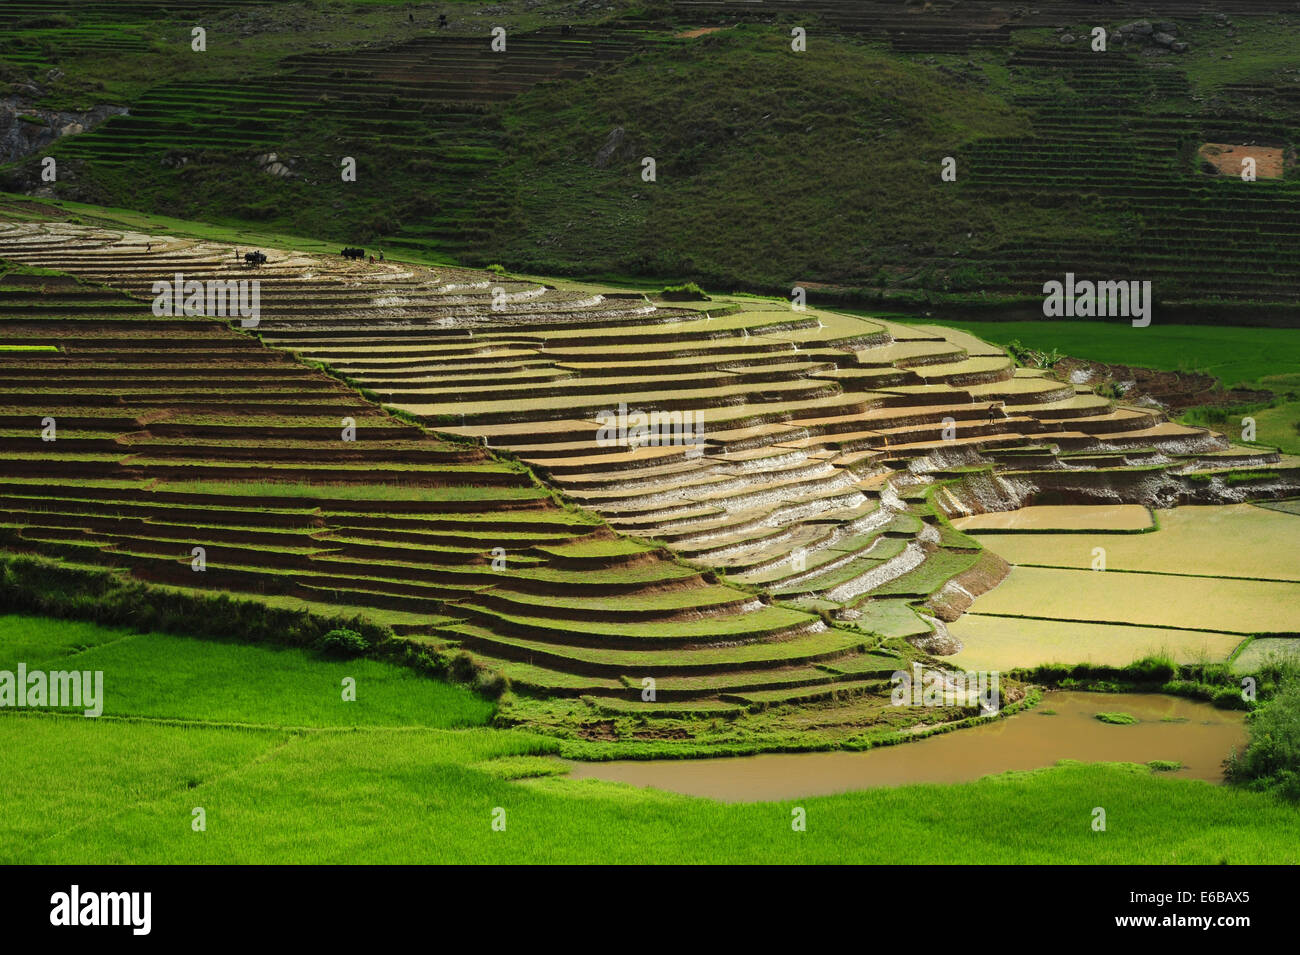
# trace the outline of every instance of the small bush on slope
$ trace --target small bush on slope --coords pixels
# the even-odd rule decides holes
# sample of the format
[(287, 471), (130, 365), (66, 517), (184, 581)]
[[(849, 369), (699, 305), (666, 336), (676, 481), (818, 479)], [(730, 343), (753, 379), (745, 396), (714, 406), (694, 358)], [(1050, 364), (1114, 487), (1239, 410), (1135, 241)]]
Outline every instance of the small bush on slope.
[(1272, 791), (1290, 800), (1300, 801), (1300, 677), (1291, 676), (1280, 688), (1272, 700), (1254, 712), (1248, 722), (1250, 741), (1245, 751), (1231, 755), (1225, 762), (1225, 774), (1229, 780), (1251, 789)]

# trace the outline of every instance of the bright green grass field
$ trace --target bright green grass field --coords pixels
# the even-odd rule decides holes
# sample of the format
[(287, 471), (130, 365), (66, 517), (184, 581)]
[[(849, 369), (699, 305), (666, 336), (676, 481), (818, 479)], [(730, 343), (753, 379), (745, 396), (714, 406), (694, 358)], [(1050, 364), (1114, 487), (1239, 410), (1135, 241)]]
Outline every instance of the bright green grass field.
[[(1219, 378), (1227, 388), (1261, 379), (1300, 367), (1300, 329), (1230, 326), (1161, 324), (1156, 320), (1147, 328), (1136, 328), (1124, 323), (1096, 321), (1069, 321), (967, 322), (936, 319), (932, 322), (965, 330), (983, 339), (1003, 346), (1015, 339), (1027, 347), (1050, 352), (1054, 347), (1067, 356), (1090, 360), (1170, 371), (1201, 371)], [(908, 323), (925, 324), (909, 317)]]
[[(463, 687), (429, 679), (411, 670), (370, 660), (335, 661), (298, 649), (261, 646), (100, 627), (87, 623), (8, 615), (0, 617), (0, 668), (12, 670), (22, 660), (30, 670), (73, 669), (104, 672), (104, 715), (282, 726), (328, 727), (361, 725), (447, 727), (483, 725), (492, 717), (494, 705)], [(348, 676), (356, 681), (356, 701), (344, 702), (341, 682)]]
[[(106, 693), (118, 708), (170, 713), (175, 721), (0, 711), (0, 772), (8, 794), (0, 803), (0, 863), (367, 862), (1084, 862), (1135, 863), (1300, 862), (1300, 848), (1293, 838), (1300, 810), (1271, 798), (1194, 781), (1159, 778), (1143, 767), (1070, 765), (950, 786), (914, 786), (787, 802), (729, 805), (598, 781), (542, 778), (518, 784), (501, 778), (503, 770), (535, 770), (556, 742), (514, 731), (378, 725), (365, 728), (336, 727), (299, 684), (332, 683), (340, 665), (262, 648), (152, 635), (140, 638), (72, 622), (0, 617), (5, 663), (36, 645), (61, 652), (88, 644), (103, 662), (121, 647), (148, 693), (106, 676)], [(453, 720), (465, 712), (448, 687), (426, 680), (431, 697), (409, 684), (400, 691), (434, 713), (414, 711), (407, 723)], [(282, 712), (301, 727), (315, 713), (319, 728), (212, 726), (234, 706), (222, 695), (238, 679), (257, 687), (245, 705), (244, 720), (269, 724)], [(344, 667), (371, 674), (357, 684), (395, 697), (404, 673)], [(807, 832), (791, 830), (791, 808), (797, 804), (807, 811)], [(1107, 832), (1091, 830), (1092, 810), (1099, 805), (1107, 811)], [(206, 813), (206, 831), (191, 828), (196, 806)], [(505, 831), (492, 830), (493, 810), (505, 810)], [(375, 724), (396, 713), (381, 707)]]
[[(1256, 440), (1260, 443), (1275, 446), (1289, 453), (1300, 453), (1300, 401), (1294, 397), (1300, 394), (1300, 374), (1267, 375), (1258, 382), (1259, 386), (1270, 390), (1279, 395), (1292, 397), (1281, 400), (1272, 407), (1252, 412), (1257, 424)], [(1188, 423), (1197, 423), (1190, 419)]]

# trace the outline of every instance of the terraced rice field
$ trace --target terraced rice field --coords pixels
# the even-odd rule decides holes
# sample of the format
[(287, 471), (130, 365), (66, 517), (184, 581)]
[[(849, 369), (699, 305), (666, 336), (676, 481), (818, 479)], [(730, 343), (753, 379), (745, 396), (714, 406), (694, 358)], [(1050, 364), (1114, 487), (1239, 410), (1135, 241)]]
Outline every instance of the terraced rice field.
[[(640, 294), (564, 289), (462, 269), (362, 263), (279, 249), (254, 273), (226, 245), (55, 224), (10, 224), (0, 230), (0, 257), (23, 266), (64, 270), (69, 279), (14, 272), (2, 279), (5, 338), (16, 345), (55, 345), (58, 354), (17, 352), (0, 359), (0, 492), (11, 509), (0, 527), (6, 548), (113, 566), (165, 585), (251, 591), (288, 605), (368, 608), (405, 638), (443, 650), (464, 649), (529, 697), (518, 718), (589, 740), (696, 736), (665, 703), (743, 716), (725, 731), (731, 743), (767, 731), (788, 744), (807, 730), (804, 718), (776, 719), (772, 706), (819, 705), (821, 732), (845, 740), (886, 723), (881, 682), (920, 647), (943, 652), (943, 627), (1006, 569), (948, 519), (1047, 499), (1151, 505), (1217, 499), (1242, 467), (1271, 467), (1251, 493), (1275, 497), (1295, 492), (1296, 464), (1025, 369), (968, 333), (740, 299), (666, 306)], [(174, 277), (259, 280), (262, 304), (255, 337), (213, 317), (156, 318), (148, 309), (154, 281)], [(1004, 608), (1041, 587), (1032, 569), (1020, 569), (991, 598)], [(517, 460), (582, 509), (558, 505)], [(191, 570), (193, 547), (205, 548), (206, 571)], [(44, 418), (58, 422), (57, 441), (42, 440)], [(657, 700), (642, 700), (643, 679), (657, 681)], [(1239, 603), (1267, 595), (1242, 583)], [(647, 715), (667, 722), (647, 732)]]
[[(1036, 533), (1000, 535), (985, 542), (1012, 564), (1029, 566), (1090, 568), (1093, 547), (1104, 546), (1107, 570), (1273, 580), (1300, 581), (1300, 521), (1287, 521), (1285, 512), (1249, 504), (1230, 504), (1217, 506), (1185, 506), (1156, 512), (1160, 531), (1150, 536), (1138, 536)], [(1112, 529), (1100, 524), (1095, 526), (1099, 532)]]
[[(154, 317), (146, 303), (95, 282), (119, 281), (128, 262), (197, 276), (232, 273), (233, 253), (158, 239), (149, 254), (130, 236), (110, 246), (84, 233), (31, 233), (6, 234), (0, 255), (10, 261), (60, 261), (89, 281), (11, 270), (0, 276), (0, 319), (6, 344), (41, 344), (47, 351), (8, 348), (0, 359), (0, 495), (2, 548), (75, 564), (109, 566), (166, 588), (231, 590), (285, 608), (364, 613), (416, 645), (470, 651), (477, 663), (505, 673), (522, 695), (587, 697), (580, 708), (640, 705), (642, 676), (657, 677), (663, 697), (701, 711), (762, 709), (778, 697), (852, 696), (879, 690), (877, 676), (903, 665), (897, 650), (885, 655), (863, 653), (881, 638), (852, 629), (833, 629), (814, 613), (774, 603), (679, 561), (661, 546), (618, 537), (597, 518), (559, 505), (524, 469), (461, 437), (438, 438), (389, 414), (341, 382), (217, 319)], [(262, 271), (264, 306), (306, 291), (318, 302), (350, 300), (365, 311), (382, 290), (335, 276), (326, 283), (282, 284)], [(415, 293), (452, 308), (471, 302), (482, 276), (448, 272)], [(397, 266), (377, 273), (399, 283), (410, 277)], [(537, 308), (562, 308), (565, 299), (542, 299)], [(194, 569), (195, 547), (204, 549), (205, 569)], [(286, 256), (306, 272), (316, 264)]]
[[(508, 56), (487, 55), (479, 32), (466, 33), (460, 10), (451, 14), (460, 32), (429, 31), (436, 14), (429, 11), (404, 31), (387, 27), (384, 47), (363, 32), (349, 42), (311, 44), (344, 49), (298, 53), (265, 61), (250, 56), (247, 71), (266, 71), (233, 84), (229, 78), (199, 71), (177, 75), (151, 86), (131, 102), (129, 110), (88, 134), (59, 143), (60, 159), (110, 179), (144, 152), (229, 154), (232, 150), (285, 156), (287, 140), (296, 142), (295, 154), (311, 153), (301, 117), (310, 113), (312, 127), (337, 126), (347, 139), (330, 138), (330, 149), (364, 157), (378, 146), (417, 165), (424, 184), (450, 185), (411, 222), (385, 237), (386, 248), (433, 253), (485, 238), (492, 219), (509, 213), (512, 187), (491, 175), (507, 155), (508, 133), (490, 107), (542, 83), (580, 76), (628, 57), (663, 38), (634, 24), (582, 28), (569, 35), (554, 27), (545, 31), (511, 30)], [(47, 57), (51, 48), (68, 46), (84, 57), (138, 56), (150, 52), (149, 39), (175, 27), (174, 17), (233, 16), (243, 4), (256, 16), (258, 3), (229, 4), (187, 0), (178, 5), (155, 3), (109, 4), (15, 0), (0, 10), (0, 58), (23, 67)], [(58, 29), (58, 16), (77, 19), (76, 28)]]
[(1092, 621), (1082, 622), (1036, 617), (1003, 617), (970, 612), (948, 627), (951, 634), (962, 642), (963, 650), (946, 659), (969, 670), (994, 669), (1005, 671), (1019, 667), (1062, 662), (1095, 664), (1122, 667), (1146, 656), (1166, 656), (1180, 663), (1227, 660), (1246, 638), (1241, 634), (1161, 626), (1135, 626)]
[(954, 528), (968, 533), (1027, 530), (1040, 531), (1142, 531), (1155, 528), (1152, 515), (1145, 507), (1137, 505), (1091, 506), (1045, 505), (1024, 507), (1011, 511), (987, 513), (958, 518), (952, 521)]
[(1032, 567), (1015, 567), (1005, 583), (981, 605), (980, 613), (995, 615), (1017, 615), (1027, 607), (1051, 606), (1058, 619), (1139, 624), (1145, 626), (1171, 625), (1184, 628), (1214, 630), (1232, 629), (1239, 633), (1284, 632), (1295, 625), (1295, 600), (1300, 594), (1293, 583), (1116, 572), (1098, 573), (1088, 570), (1062, 570)]
[[(1300, 440), (1295, 308), (1300, 302), (1300, 75), (1293, 52), (1300, 1), (1237, 0), (1231, 23), (1220, 0), (1039, 0), (1024, 6), (937, 0), (675, 0), (671, 3), (414, 4), (383, 0), (5, 0), (0, 13), (0, 534), (0, 689), (15, 670), (50, 671), (47, 697), (0, 694), (0, 863), (718, 862), (1295, 862), (1296, 667), (1300, 665)], [(966, 318), (1037, 315), (1043, 281), (1065, 273), (1153, 281), (1157, 335), (1118, 322), (1027, 322), (1044, 358)], [(150, 308), (161, 281), (255, 283), (256, 316)], [(1116, 367), (1102, 379), (1061, 369), (1114, 347), (1117, 365), (1201, 371), (1158, 392)], [(898, 699), (899, 670), (996, 696), (996, 706)], [(1089, 29), (1141, 17), (1191, 43), (1113, 35), (1111, 50), (1088, 50)], [(53, 692), (81, 667), (104, 679), (95, 713)], [(917, 318), (835, 311), (827, 303), (916, 306)], [(1230, 434), (1266, 387), (1276, 398), (1237, 445)], [(1234, 175), (1243, 154), (1261, 159), (1258, 183)], [(786, 31), (807, 25), (810, 48), (794, 57)], [(201, 22), (212, 48), (201, 57), (186, 37)], [(636, 174), (642, 153), (655, 155), (661, 180)], [(791, 284), (828, 307), (790, 307)], [(959, 180), (934, 168), (952, 153)]]
[(1257, 672), (1262, 665), (1278, 660), (1300, 660), (1300, 637), (1269, 637), (1252, 640), (1232, 661), (1234, 671), (1247, 674)]
[[(1160, 529), (1150, 533), (1000, 533), (983, 538), (985, 544), (1014, 565), (1005, 583), (976, 600), (966, 615), (948, 629), (965, 647), (952, 660), (971, 666), (1028, 666), (1052, 662), (1091, 662), (1121, 666), (1148, 654), (1164, 652), (1181, 662), (1225, 662), (1242, 645), (1246, 648), (1232, 661), (1238, 669), (1260, 663), (1270, 648), (1284, 650), (1293, 642), (1289, 636), (1250, 640), (1255, 633), (1293, 635), (1297, 629), (1296, 607), (1300, 604), (1300, 535), (1295, 516), (1282, 509), (1243, 504), (1214, 507), (1190, 506), (1156, 512)], [(1091, 570), (1097, 548), (1104, 549), (1105, 571)]]

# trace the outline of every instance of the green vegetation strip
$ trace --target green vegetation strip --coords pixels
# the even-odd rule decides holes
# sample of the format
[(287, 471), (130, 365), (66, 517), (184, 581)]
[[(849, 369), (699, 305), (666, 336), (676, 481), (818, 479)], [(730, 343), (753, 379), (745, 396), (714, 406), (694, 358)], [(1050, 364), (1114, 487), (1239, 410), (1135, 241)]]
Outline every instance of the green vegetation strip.
[[(117, 661), (136, 669), (120, 708), (173, 714), (99, 719), (12, 711), (0, 713), (0, 752), (4, 751), (11, 796), (0, 802), (0, 859), (8, 863), (642, 862), (649, 854), (672, 863), (1300, 863), (1300, 847), (1283, 835), (1294, 830), (1296, 809), (1267, 793), (1160, 777), (1170, 766), (1064, 764), (1052, 769), (1002, 774), (972, 783), (897, 787), (776, 802), (730, 804), (563, 776), (557, 742), (515, 731), (381, 725), (387, 716), (380, 700), (358, 726), (332, 713), (357, 706), (369, 689), (382, 698), (397, 687), (372, 672), (358, 681), (358, 704), (343, 702), (336, 693), (334, 665), (280, 651), (252, 648), (256, 658), (223, 657), (237, 646), (224, 642), (186, 666), (193, 640), (152, 634), (147, 637), (33, 618), (0, 617), (0, 652), (52, 651), (49, 659), (72, 663), (79, 655), (124, 653)], [(1088, 828), (1086, 813), (1077, 827), (1060, 825), (1074, 817), (1079, 791), (1125, 820), (1101, 840)], [(223, 703), (202, 679), (224, 669), (243, 672), (260, 690)], [(467, 716), (454, 688), (439, 688), (427, 699), (426, 721)], [(198, 839), (189, 826), (194, 805), (207, 808), (209, 829)], [(807, 811), (808, 831), (790, 834), (791, 806)], [(491, 834), (491, 807), (505, 807), (508, 828)], [(665, 842), (665, 834), (691, 831), (692, 839)], [(927, 838), (940, 820), (949, 839)], [(109, 700), (117, 666), (106, 673)], [(1188, 825), (1188, 820), (1213, 820), (1213, 826)]]

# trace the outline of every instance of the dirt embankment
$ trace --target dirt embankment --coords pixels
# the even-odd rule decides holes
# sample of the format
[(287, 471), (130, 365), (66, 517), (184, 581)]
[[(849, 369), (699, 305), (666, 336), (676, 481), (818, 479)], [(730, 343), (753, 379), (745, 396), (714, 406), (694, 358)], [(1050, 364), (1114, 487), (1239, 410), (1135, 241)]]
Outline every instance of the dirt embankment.
[(1155, 402), (1172, 414), (1177, 415), (1190, 408), (1201, 406), (1230, 406), (1271, 401), (1272, 392), (1240, 388), (1225, 389), (1214, 376), (1199, 372), (1164, 371), (1065, 357), (1054, 367), (1056, 376), (1075, 384), (1098, 385), (1114, 384), (1125, 404), (1139, 403), (1145, 398)]
[(952, 579), (928, 601), (927, 608), (942, 622), (953, 622), (969, 609), (977, 597), (993, 589), (1010, 573), (1010, 564), (990, 550), (984, 550), (974, 565)]

